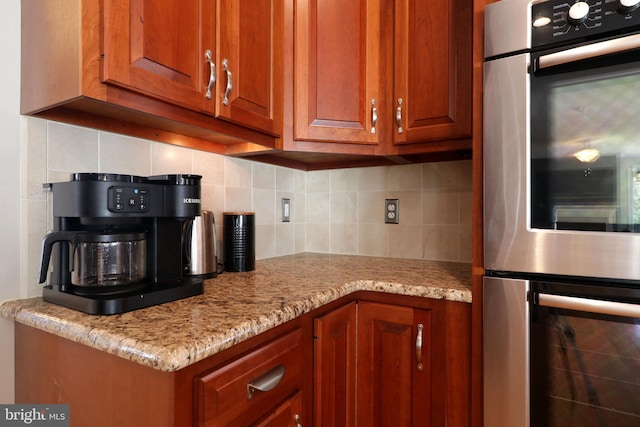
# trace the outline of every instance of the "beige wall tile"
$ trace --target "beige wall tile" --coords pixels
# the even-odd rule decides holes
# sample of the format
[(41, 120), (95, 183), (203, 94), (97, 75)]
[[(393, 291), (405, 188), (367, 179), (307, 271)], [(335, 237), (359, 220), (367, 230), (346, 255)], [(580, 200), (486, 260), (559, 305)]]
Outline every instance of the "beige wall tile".
[(413, 190), (417, 190), (421, 189), (422, 183), (422, 164), (412, 164), (410, 165), (406, 165), (389, 167), (387, 179), (387, 190), (391, 191), (402, 190), (400, 191)]
[(295, 248), (293, 252), (298, 253), (307, 251), (306, 236), (306, 223), (295, 223)]
[[(398, 199), (399, 205), (399, 224), (404, 225), (421, 225), (423, 222), (422, 207), (422, 192), (419, 190), (414, 190), (410, 191), (399, 191), (389, 192), (386, 198), (393, 199)], [(379, 214), (384, 221), (384, 207)]]
[(275, 167), (271, 165), (266, 164), (257, 162), (253, 162), (252, 167), (252, 185), (254, 189), (264, 189), (275, 190), (276, 186), (276, 174)]
[(71, 172), (94, 172), (98, 171), (98, 132), (90, 129), (53, 122), (48, 122), (47, 128), (47, 166), (49, 170), (53, 170)]
[[(99, 132), (99, 172), (147, 176), (152, 174), (151, 161), (151, 145), (150, 141), (120, 135), (111, 133)], [(191, 172), (191, 166), (189, 163), (187, 171)]]
[(331, 202), (330, 200), (331, 207), (330, 220), (332, 224), (355, 224), (357, 221), (357, 192), (333, 192), (331, 195)]
[(308, 193), (306, 196), (306, 218), (307, 222), (318, 223), (326, 223), (330, 222), (330, 214), (331, 202), (330, 193), (326, 192), (324, 193)]
[(369, 256), (378, 256), (383, 257), (388, 255), (387, 228), (390, 225), (366, 223), (360, 223), (357, 225), (358, 229), (358, 255)]
[(422, 193), (423, 213), (423, 224), (427, 225), (448, 224), (459, 224), (459, 193), (455, 190), (427, 190)]
[(331, 226), (331, 233), (330, 252), (338, 254), (357, 255), (358, 230), (356, 224), (339, 224), (333, 223)]
[(422, 243), (420, 238), (422, 231), (422, 227), (417, 225), (386, 224), (387, 229), (388, 251), (387, 256), (395, 258), (401, 258), (418, 259), (422, 258)]
[(458, 261), (459, 257), (459, 225), (426, 225), (423, 230), (423, 253), (422, 257), (429, 260), (450, 261)]
[(306, 193), (322, 192), (326, 192), (330, 191), (330, 175), (331, 171), (325, 171), (314, 171), (308, 172), (305, 178), (306, 185), (305, 190)]
[(255, 220), (257, 225), (275, 224), (276, 220), (275, 211), (276, 213), (275, 204), (275, 191), (267, 189), (253, 189), (253, 210), (256, 214), (256, 218)]
[(353, 169), (337, 169), (330, 171), (330, 181), (331, 185), (330, 190), (332, 192), (352, 192), (357, 191), (358, 187), (358, 178), (357, 171)]
[(225, 176), (224, 183), (225, 187), (251, 188), (252, 182), (251, 162), (245, 160), (225, 157), (224, 161), (225, 167)]
[(361, 191), (358, 193), (357, 204), (357, 222), (360, 224), (364, 223), (367, 224), (384, 224), (384, 219), (385, 199), (387, 195), (386, 191)]
[(296, 252), (295, 247), (295, 240), (296, 228), (295, 224), (291, 223), (281, 223), (275, 225), (275, 256), (289, 255)]
[(192, 150), (182, 147), (160, 143), (155, 143), (151, 145), (151, 172), (153, 175), (174, 174), (188, 174), (192, 172)]
[(462, 190), (466, 190), (471, 191), (472, 189), (472, 174), (473, 170), (472, 165), (472, 160), (464, 160), (459, 162), (460, 172), (459, 188)]
[(457, 261), (461, 262), (472, 263), (472, 224), (461, 224), (459, 234), (459, 255)]
[(456, 189), (459, 187), (460, 177), (460, 162), (437, 162), (435, 163), (427, 163), (422, 165), (423, 174), (422, 175), (422, 189)]
[(386, 190), (387, 184), (387, 178), (390, 167), (383, 166), (377, 167), (357, 168), (358, 192), (369, 191), (377, 191)]
[(326, 253), (330, 252), (330, 223), (307, 223), (305, 228), (306, 244), (306, 251), (311, 252), (315, 252)]
[(24, 198), (46, 200), (46, 194), (43, 190), (42, 185), (47, 182), (47, 122), (44, 120), (26, 116), (21, 116), (21, 122), (23, 143), (21, 145), (21, 162), (22, 166), (20, 184), (21, 182), (21, 197)]
[(295, 184), (295, 192), (298, 193), (305, 193), (306, 191), (306, 182), (307, 172), (296, 170), (293, 173)]
[(225, 167), (224, 156), (219, 155), (217, 154), (194, 150), (192, 154), (193, 156), (193, 167), (192, 172), (202, 176), (201, 184), (219, 186), (223, 187), (225, 185), (224, 181), (225, 177), (224, 168)]
[(272, 224), (268, 225), (256, 225), (255, 230), (255, 242), (256, 248), (255, 259), (262, 259), (274, 257), (276, 253), (275, 238), (275, 226)]
[(276, 190), (280, 192), (292, 193), (296, 192), (296, 175), (294, 170), (282, 167), (275, 167), (276, 179)]
[(225, 187), (224, 192), (224, 198), (225, 202), (224, 209), (225, 212), (249, 212), (253, 211), (252, 202), (252, 190), (249, 188), (245, 188)]

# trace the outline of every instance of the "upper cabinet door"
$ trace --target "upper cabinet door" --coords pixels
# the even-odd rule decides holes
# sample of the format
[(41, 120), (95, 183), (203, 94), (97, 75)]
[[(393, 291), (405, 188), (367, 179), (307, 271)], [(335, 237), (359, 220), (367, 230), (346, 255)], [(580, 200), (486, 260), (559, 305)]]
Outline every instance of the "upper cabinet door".
[(283, 113), (284, 21), (284, 2), (280, 0), (219, 0), (218, 28), (219, 32), (219, 48), (216, 65), (218, 70), (216, 116), (277, 136), (281, 134)]
[(380, 0), (295, 0), (295, 35), (294, 58), (295, 65), (294, 104), (294, 139), (301, 140), (346, 142), (365, 144), (378, 144), (381, 121), (377, 116), (383, 102), (379, 88), (380, 72)]
[(402, 0), (396, 2), (395, 20), (394, 75), (393, 107), (395, 111), (393, 138), (396, 143), (416, 142), (467, 137), (471, 136), (472, 87), (472, 2), (468, 0)]
[(215, 0), (186, 1), (180, 0), (104, 0), (104, 81), (152, 96), (197, 111), (214, 113), (214, 101), (207, 97), (211, 67), (206, 57), (207, 49), (215, 56)]

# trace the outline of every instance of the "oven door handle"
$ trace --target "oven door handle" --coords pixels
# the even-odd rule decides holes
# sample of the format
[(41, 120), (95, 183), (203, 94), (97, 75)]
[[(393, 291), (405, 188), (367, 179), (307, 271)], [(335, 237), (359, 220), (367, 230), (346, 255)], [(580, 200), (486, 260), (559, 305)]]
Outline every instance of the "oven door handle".
[(581, 60), (598, 57), (604, 55), (622, 52), (640, 47), (640, 34), (637, 34), (616, 39), (595, 43), (574, 48), (541, 56), (538, 59), (538, 69), (542, 69), (565, 64)]
[(538, 293), (537, 296), (538, 305), (546, 307), (572, 310), (593, 313), (619, 316), (640, 318), (640, 305), (628, 303), (590, 299), (557, 295)]

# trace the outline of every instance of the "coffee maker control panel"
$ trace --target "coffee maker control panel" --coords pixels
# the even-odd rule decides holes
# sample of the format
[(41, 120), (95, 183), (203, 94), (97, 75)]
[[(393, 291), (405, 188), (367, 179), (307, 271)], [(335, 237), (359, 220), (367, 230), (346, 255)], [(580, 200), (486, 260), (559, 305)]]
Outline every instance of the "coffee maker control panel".
[(108, 193), (108, 208), (110, 212), (121, 213), (143, 213), (148, 212), (150, 208), (149, 201), (149, 189), (142, 187), (128, 187), (114, 186), (109, 188)]

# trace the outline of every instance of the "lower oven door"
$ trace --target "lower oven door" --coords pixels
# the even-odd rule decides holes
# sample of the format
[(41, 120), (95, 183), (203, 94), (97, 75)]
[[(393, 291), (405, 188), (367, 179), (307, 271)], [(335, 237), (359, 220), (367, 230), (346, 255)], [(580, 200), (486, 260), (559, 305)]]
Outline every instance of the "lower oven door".
[(628, 427), (640, 425), (640, 288), (608, 283), (581, 284), (540, 281), (530, 281), (530, 423), (531, 427), (603, 426)]

